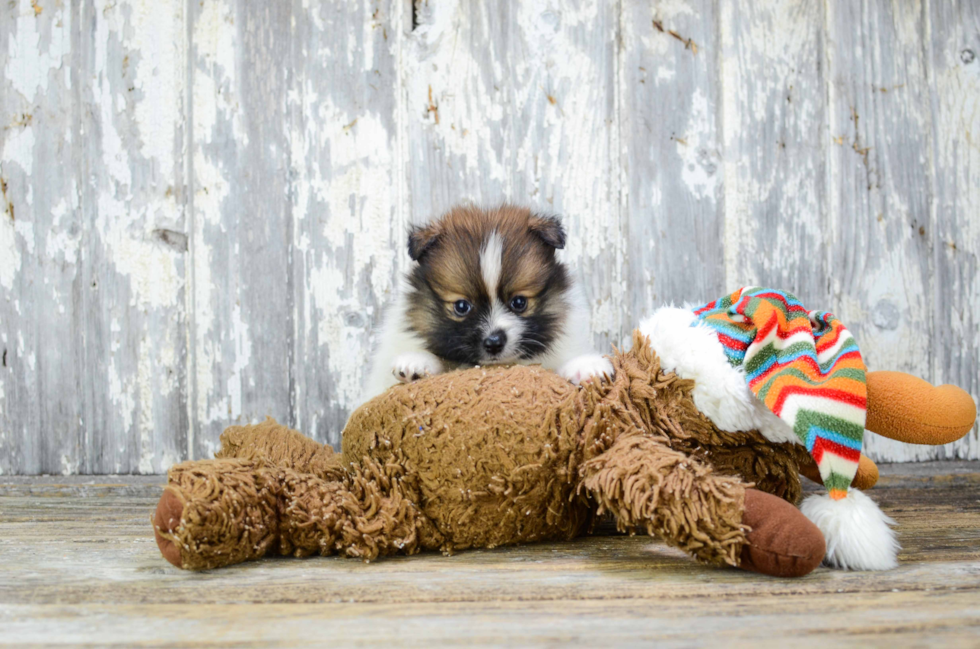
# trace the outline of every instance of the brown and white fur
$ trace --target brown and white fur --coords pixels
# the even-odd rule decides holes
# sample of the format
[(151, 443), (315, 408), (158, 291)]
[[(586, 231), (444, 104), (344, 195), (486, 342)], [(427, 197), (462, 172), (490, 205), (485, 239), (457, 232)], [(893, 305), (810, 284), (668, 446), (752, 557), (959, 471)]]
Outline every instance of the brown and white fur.
[(565, 233), (557, 217), (538, 215), (524, 208), (505, 205), (491, 210), (458, 206), (426, 226), (412, 228), (409, 238), (409, 254), (414, 262), (391, 308), (386, 312), (365, 395), (365, 401), (398, 382), (407, 382), (457, 368), (491, 364), (540, 364), (576, 384), (614, 372), (609, 360), (593, 351), (588, 331), (589, 313), (584, 298), (563, 264), (556, 259), (555, 251), (564, 247)]

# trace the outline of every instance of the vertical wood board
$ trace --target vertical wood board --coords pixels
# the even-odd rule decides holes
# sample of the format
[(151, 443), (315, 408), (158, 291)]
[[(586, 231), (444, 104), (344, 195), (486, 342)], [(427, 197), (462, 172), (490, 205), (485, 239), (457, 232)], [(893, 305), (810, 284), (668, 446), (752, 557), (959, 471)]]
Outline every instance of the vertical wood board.
[(5, 59), (3, 169), (6, 209), (0, 237), (3, 249), (0, 278), (4, 293), (3, 336), (9, 364), (1, 379), (18, 399), (10, 404), (1, 386), (0, 445), (11, 439), (11, 453), (0, 458), (0, 469), (21, 472), (159, 472), (185, 456), (186, 405), (183, 255), (185, 251), (183, 212), (184, 50), (182, 3), (137, 1), (103, 2), (93, 0), (69, 4), (20, 2), (4, 6)]
[(418, 20), (404, 53), (406, 158), (412, 222), (424, 222), (462, 200), (489, 206), (508, 200), (562, 216), (568, 235), (568, 244), (562, 255), (582, 285), (592, 308), (592, 332), (599, 348), (618, 342), (629, 325), (625, 271), (625, 226), (620, 204), (619, 129), (615, 88), (618, 15), (614, 4), (585, 0), (555, 4), (543, 2), (507, 3), (432, 0), (417, 3)]
[[(853, 330), (872, 369), (899, 369), (980, 393), (980, 20), (976, 2), (944, 0), (807, 3), (695, 0), (607, 3), (591, 0), (482, 3), (471, 0), (384, 0), (259, 2), (255, 0), (15, 0), (0, 11), (0, 473), (156, 473), (187, 457), (208, 457), (225, 425), (274, 417), (334, 446), (360, 391), (383, 308), (407, 265), (405, 230), (461, 201), (489, 205), (508, 200), (563, 216), (570, 237), (562, 256), (586, 289), (597, 348), (618, 342), (658, 304), (706, 300), (748, 283), (783, 286), (814, 307), (832, 309)], [(980, 457), (977, 430), (966, 439), (942, 448), (910, 447), (871, 437), (865, 450), (878, 461)]]
[(289, 98), (290, 196), (293, 208), (292, 268), (295, 329), (291, 425), (339, 448), (341, 430), (352, 408), (360, 401), (360, 388), (369, 368), (373, 330), (379, 326), (383, 306), (390, 299), (395, 279), (408, 257), (403, 252), (406, 233), (404, 183), (399, 168), (401, 154), (398, 127), (398, 50), (405, 28), (405, 8), (396, 2), (338, 0), (331, 3), (294, 3)]
[[(859, 344), (869, 369), (901, 370), (922, 376), (931, 375), (933, 344), (933, 262), (931, 252), (934, 236), (930, 215), (933, 196), (933, 177), (929, 162), (932, 155), (932, 119), (924, 44), (928, 36), (923, 4), (910, 2), (901, 7), (884, 0), (863, 0), (858, 3), (828, 3), (828, 38), (829, 160), (829, 256), (830, 308), (848, 325)], [(878, 458), (897, 454), (924, 460), (935, 456), (936, 448), (909, 446), (875, 436), (869, 436), (865, 452)]]
[(827, 114), (824, 85), (824, 5), (817, 3), (794, 3), (771, 0), (750, 3), (720, 0), (720, 26), (722, 109), (725, 186), (725, 283), (731, 289), (747, 285), (789, 287), (805, 303), (818, 304), (827, 298), (827, 188), (825, 179)]
[(693, 0), (686, 2), (624, 3), (621, 24), (620, 118), (623, 132), (622, 153), (626, 190), (624, 201), (629, 230), (628, 257), (628, 303), (633, 323), (663, 303), (681, 303), (711, 300), (729, 290), (725, 283), (722, 143), (719, 119), (721, 111), (720, 56), (716, 3), (706, 0)]

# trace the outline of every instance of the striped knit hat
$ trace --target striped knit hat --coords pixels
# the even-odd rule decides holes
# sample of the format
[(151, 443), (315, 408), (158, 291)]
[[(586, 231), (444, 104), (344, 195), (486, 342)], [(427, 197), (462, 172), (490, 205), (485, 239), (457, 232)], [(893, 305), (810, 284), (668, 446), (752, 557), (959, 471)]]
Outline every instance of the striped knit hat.
[(754, 395), (791, 428), (817, 464), (824, 484), (833, 500), (845, 498), (858, 468), (866, 418), (866, 399), (865, 366), (855, 340), (839, 320), (829, 312), (807, 311), (798, 299), (786, 292), (749, 286), (694, 310), (697, 321), (715, 329), (730, 365), (743, 368), (748, 386)]
[(827, 545), (826, 564), (842, 568), (882, 570), (896, 566), (898, 545), (891, 527), (893, 523), (868, 496), (850, 486), (857, 471), (862, 446), (867, 402), (865, 367), (855, 341), (843, 325), (830, 313), (806, 310), (797, 298), (783, 291), (749, 287), (694, 309), (663, 306), (638, 326), (660, 358), (662, 368), (694, 382), (691, 395), (697, 408), (723, 431), (757, 430), (771, 442), (804, 444), (816, 463), (828, 493), (810, 495), (799, 505), (802, 512), (822, 531)]

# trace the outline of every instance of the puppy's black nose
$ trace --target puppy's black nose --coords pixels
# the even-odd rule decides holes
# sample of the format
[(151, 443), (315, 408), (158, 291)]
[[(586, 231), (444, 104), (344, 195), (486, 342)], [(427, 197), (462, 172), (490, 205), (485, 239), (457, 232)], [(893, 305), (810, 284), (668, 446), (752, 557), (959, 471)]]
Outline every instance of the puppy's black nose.
[(502, 351), (506, 343), (506, 335), (501, 329), (493, 332), (484, 339), (483, 344), (486, 351), (491, 355), (497, 355)]

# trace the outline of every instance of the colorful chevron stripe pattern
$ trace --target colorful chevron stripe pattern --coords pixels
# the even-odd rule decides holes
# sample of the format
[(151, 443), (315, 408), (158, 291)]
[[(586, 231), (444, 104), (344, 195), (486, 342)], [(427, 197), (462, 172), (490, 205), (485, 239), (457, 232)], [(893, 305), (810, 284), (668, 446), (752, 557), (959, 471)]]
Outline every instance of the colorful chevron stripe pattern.
[(759, 287), (747, 287), (696, 309), (695, 325), (702, 323), (716, 330), (730, 364), (743, 367), (749, 389), (773, 412), (790, 426), (816, 462), (825, 486), (833, 499), (844, 498), (858, 468), (866, 419), (866, 369), (856, 342), (840, 321), (832, 313), (806, 310), (797, 298), (787, 292)]

